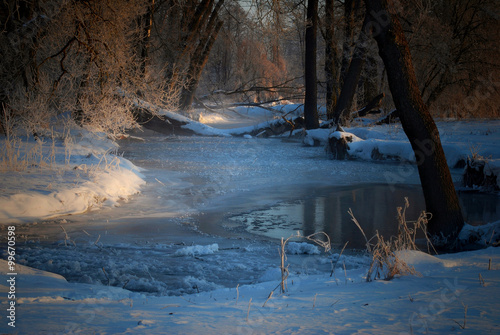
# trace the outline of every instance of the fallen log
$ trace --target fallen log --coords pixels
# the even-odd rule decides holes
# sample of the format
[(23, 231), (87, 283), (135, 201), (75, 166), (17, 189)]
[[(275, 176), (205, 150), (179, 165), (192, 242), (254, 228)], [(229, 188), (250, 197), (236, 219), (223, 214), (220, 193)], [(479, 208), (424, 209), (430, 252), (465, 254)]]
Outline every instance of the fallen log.
[(351, 112), (351, 116), (352, 118), (359, 117), (363, 117), (367, 115), (368, 114), (376, 114), (381, 113), (380, 109), (379, 108), (381, 107), (382, 101), (386, 94), (382, 93), (381, 93), (371, 100), (366, 106), (359, 110), (352, 113)]
[(146, 108), (140, 107), (136, 107), (133, 112), (136, 122), (143, 127), (147, 129), (152, 130), (159, 133), (167, 135), (188, 136), (194, 135), (195, 133), (193, 130), (184, 128), (182, 127), (188, 124), (188, 122), (180, 121), (169, 117), (165, 115), (161, 115), (157, 113), (151, 111)]
[(396, 123), (399, 118), (399, 112), (395, 109), (382, 118), (376, 121), (375, 124), (378, 125)]
[(278, 119), (272, 122), (267, 123), (255, 129), (248, 133), (250, 135), (256, 137), (264, 137), (277, 136), (289, 132), (289, 136), (291, 136), (293, 131), (297, 129), (305, 127), (304, 118), (299, 116), (294, 118), (288, 119), (284, 117), (282, 119)]

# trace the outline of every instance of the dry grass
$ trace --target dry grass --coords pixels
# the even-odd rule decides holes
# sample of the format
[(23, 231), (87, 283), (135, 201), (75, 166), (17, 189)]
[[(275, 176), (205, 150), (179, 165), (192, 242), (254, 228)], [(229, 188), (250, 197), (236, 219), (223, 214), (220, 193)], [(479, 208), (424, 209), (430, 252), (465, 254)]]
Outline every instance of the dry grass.
[(305, 239), (313, 242), (323, 248), (325, 252), (329, 252), (331, 249), (331, 242), (329, 236), (324, 232), (319, 232), (306, 236), (301, 235), (298, 230), (296, 235), (292, 235), (286, 239), (282, 238), (279, 251), (280, 257), (280, 261), (281, 279), (280, 283), (277, 287), (272, 290), (265, 303), (272, 297), (274, 291), (279, 287), (282, 294), (287, 291), (287, 281), (289, 274), (289, 266), (286, 262), (286, 244), (292, 239)]
[(367, 282), (378, 279), (391, 280), (396, 276), (413, 275), (420, 275), (415, 269), (399, 257), (399, 252), (405, 250), (418, 250), (416, 242), (416, 236), (418, 231), (422, 231), (426, 237), (428, 252), (433, 249), (432, 245), (427, 237), (427, 226), (429, 213), (422, 212), (416, 221), (406, 221), (406, 211), (409, 206), (409, 202), (406, 197), (404, 207), (398, 207), (398, 232), (396, 236), (392, 236), (387, 240), (377, 232), (373, 238), (369, 240), (350, 209), (349, 212), (353, 221), (360, 230), (365, 238), (367, 250), (372, 255), (372, 261), (366, 277)]
[(281, 288), (281, 293), (282, 293), (286, 292), (287, 286), (286, 282), (289, 274), (288, 265), (285, 266), (286, 256), (285, 250), (286, 244), (289, 240), (292, 237), (290, 237), (285, 240), (284, 238), (281, 239), (280, 252), (280, 260), (281, 280), (280, 286)]
[(71, 154), (71, 149), (73, 145), (73, 141), (70, 135), (71, 124), (67, 123), (63, 124), (64, 128), (62, 133), (56, 132), (53, 127), (34, 128), (32, 124), (13, 115), (9, 109), (4, 108), (2, 112), (3, 116), (2, 124), (5, 135), (0, 137), (1, 148), (0, 149), (0, 171), (8, 171), (23, 172), (29, 169), (37, 168), (44, 169), (53, 169), (56, 165), (56, 145), (59, 140), (65, 145), (65, 161), (68, 165)]
[(465, 305), (462, 301), (462, 303), (464, 310), (464, 317), (463, 322), (462, 324), (455, 320), (453, 320), (458, 326), (459, 324), (460, 329), (464, 330), (465, 328), (466, 330), (467, 320), (467, 315), (468, 305)]

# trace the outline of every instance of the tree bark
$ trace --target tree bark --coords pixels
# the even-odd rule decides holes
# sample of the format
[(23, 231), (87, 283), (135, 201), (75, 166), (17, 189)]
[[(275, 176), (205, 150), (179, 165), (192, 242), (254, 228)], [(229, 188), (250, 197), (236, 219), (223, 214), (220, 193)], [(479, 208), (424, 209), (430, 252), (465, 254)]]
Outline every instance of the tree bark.
[(155, 3), (155, 0), (148, 0), (148, 7), (146, 13), (140, 18), (142, 30), (141, 34), (142, 34), (140, 41), (140, 73), (144, 78), (146, 74), (146, 70), (148, 62), (149, 54), (149, 47), (151, 32), (153, 21), (153, 15)]
[(359, 0), (344, 0), (344, 38), (343, 45), (341, 66), (340, 75), (340, 85), (343, 86), (345, 77), (346, 77), (350, 62), (351, 58), (352, 49), (354, 45), (354, 33), (356, 13), (359, 6)]
[(198, 44), (191, 57), (188, 69), (186, 75), (186, 82), (181, 92), (180, 101), (180, 109), (190, 109), (194, 99), (194, 95), (200, 79), (203, 69), (207, 63), (210, 52), (222, 26), (223, 22), (218, 19), (219, 11), (225, 0), (219, 0), (215, 6), (205, 27), (200, 37)]
[(366, 2), (367, 12), (374, 21), (371, 27), (379, 48), (379, 53), (386, 67), (390, 89), (404, 130), (410, 142), (415, 154), (427, 210), (433, 215), (429, 222), (428, 229), (431, 236), (439, 238), (442, 246), (452, 247), (456, 241), (456, 237), (463, 226), (464, 222), (459, 202), (441, 144), (438, 130), (422, 98), (417, 82), (407, 41), (398, 18), (391, 12), (392, 0), (371, 0)]
[(359, 102), (363, 105), (366, 105), (373, 101), (377, 96), (379, 94), (378, 75), (377, 63), (375, 57), (376, 57), (376, 53), (367, 52), (364, 67), (364, 74), (362, 79), (364, 95), (363, 93), (363, 101)]
[(181, 96), (180, 108), (185, 110), (190, 109), (194, 99), (194, 96), (200, 80), (202, 72), (208, 60), (211, 50), (223, 23), (222, 21), (218, 21), (218, 22), (209, 38), (204, 47), (200, 47), (200, 50), (196, 51), (191, 60), (190, 65), (188, 69), (186, 78), (186, 83), (182, 91)]
[(354, 52), (349, 67), (349, 69), (344, 79), (339, 98), (337, 102), (333, 116), (334, 123), (338, 124), (343, 122), (344, 118), (349, 114), (359, 81), (365, 60), (366, 51), (370, 33), (368, 29), (370, 25), (368, 16), (366, 16), (363, 25), (362, 29), (358, 38)]
[(183, 9), (183, 13), (181, 22), (178, 28), (182, 28), (182, 34), (179, 43), (179, 51), (173, 61), (171, 72), (168, 77), (170, 82), (169, 86), (169, 90), (173, 92), (183, 90), (181, 89), (185, 84), (185, 72), (184, 72), (191, 61), (191, 57), (200, 43), (206, 43), (207, 39), (203, 42), (200, 33), (209, 20), (215, 0), (201, 0), (198, 4), (196, 0), (189, 0), (187, 4)]
[(314, 129), (319, 127), (319, 119), (317, 107), (317, 63), (316, 59), (317, 55), (317, 37), (318, 15), (318, 0), (308, 0), (307, 13), (307, 22), (305, 36), (305, 90), (304, 113), (305, 123), (306, 129)]
[(334, 0), (325, 0), (325, 66), (326, 88), (326, 105), (327, 119), (332, 119), (337, 101), (338, 91), (338, 56), (335, 37), (335, 25), (334, 4)]

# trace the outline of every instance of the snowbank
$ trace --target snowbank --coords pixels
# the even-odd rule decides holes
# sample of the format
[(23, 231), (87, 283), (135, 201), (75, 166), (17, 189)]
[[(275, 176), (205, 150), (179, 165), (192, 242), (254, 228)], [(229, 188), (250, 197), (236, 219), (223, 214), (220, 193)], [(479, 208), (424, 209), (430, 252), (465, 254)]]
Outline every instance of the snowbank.
[(474, 246), (482, 248), (487, 247), (493, 245), (498, 245), (500, 240), (500, 221), (493, 222), (480, 226), (473, 226), (466, 223), (459, 234), (459, 239), (461, 244), (469, 247)]
[[(352, 158), (366, 160), (390, 160), (416, 163), (416, 158), (410, 144), (400, 125), (385, 125), (387, 126), (345, 128), (345, 132), (334, 131), (330, 129), (320, 129), (308, 130), (303, 140), (304, 144), (309, 146), (318, 145), (327, 145), (330, 138), (349, 138), (347, 154)], [(497, 144), (500, 139), (500, 132), (493, 130), (495, 126), (500, 126), (500, 121), (491, 121), (487, 124), (481, 121), (465, 121), (463, 122), (436, 122), (441, 135), (442, 145), (447, 159), (448, 165), (452, 168), (463, 165), (472, 152), (488, 158), (489, 164), (484, 173), (500, 173), (500, 148)]]
[[(140, 169), (124, 158), (111, 153), (118, 145), (104, 137), (97, 137), (81, 129), (82, 134), (73, 138), (77, 141), (68, 144), (58, 139), (44, 146), (51, 146), (50, 150), (42, 148), (40, 156), (50, 156), (50, 162), (34, 167), (29, 167), (20, 171), (4, 171), (0, 177), (3, 192), (0, 196), (0, 223), (5, 224), (27, 222), (47, 219), (62, 215), (82, 213), (88, 210), (105, 206), (118, 206), (120, 200), (124, 200), (131, 195), (139, 193), (141, 187), (145, 182), (140, 173)], [(51, 150), (50, 154), (42, 151)]]

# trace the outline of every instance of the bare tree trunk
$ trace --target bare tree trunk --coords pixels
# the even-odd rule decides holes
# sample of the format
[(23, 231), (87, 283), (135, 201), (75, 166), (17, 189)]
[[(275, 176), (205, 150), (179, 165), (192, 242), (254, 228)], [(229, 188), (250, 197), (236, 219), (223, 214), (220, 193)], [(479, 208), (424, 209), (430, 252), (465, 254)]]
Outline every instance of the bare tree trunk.
[(142, 34), (140, 42), (140, 73), (145, 77), (149, 54), (149, 43), (151, 35), (151, 31), (153, 22), (153, 15), (155, 3), (155, 0), (148, 0), (148, 7), (146, 13), (139, 19), (141, 20)]
[(366, 56), (367, 47), (369, 40), (369, 17), (366, 15), (362, 29), (358, 38), (354, 52), (346, 75), (344, 79), (339, 98), (337, 102), (333, 116), (333, 119), (336, 124), (343, 123), (345, 117), (349, 114), (354, 96), (356, 92)]
[(186, 81), (182, 90), (180, 100), (180, 109), (187, 109), (191, 108), (195, 92), (199, 82), (203, 69), (207, 63), (210, 52), (221, 28), (223, 23), (218, 17), (219, 11), (225, 0), (219, 0), (215, 6), (205, 27), (200, 37), (198, 44), (191, 57), (188, 69), (186, 75)]
[(335, 36), (334, 37), (335, 29), (334, 0), (326, 0), (325, 3), (325, 65), (326, 87), (326, 103), (327, 119), (332, 119), (337, 101), (338, 91), (338, 57)]
[(343, 45), (341, 66), (340, 77), (340, 85), (342, 86), (346, 77), (350, 62), (351, 58), (352, 49), (354, 46), (354, 31), (356, 19), (356, 13), (359, 6), (359, 0), (344, 0), (344, 38)]
[(413, 148), (416, 158), (427, 210), (433, 215), (429, 222), (429, 232), (433, 237), (441, 238), (442, 246), (452, 247), (456, 238), (464, 223), (459, 202), (441, 144), (438, 130), (422, 98), (417, 82), (407, 41), (399, 21), (397, 17), (391, 13), (392, 1), (388, 0), (366, 0), (367, 12), (375, 22), (371, 26), (374, 35), (379, 47), (379, 52), (386, 66), (389, 84), (397, 110), (404, 130)]
[(307, 22), (305, 36), (306, 47), (305, 50), (305, 90), (304, 113), (305, 123), (306, 129), (314, 129), (319, 127), (319, 118), (317, 108), (317, 64), (316, 60), (317, 54), (317, 37), (318, 15), (318, 0), (308, 0), (307, 15)]
[(181, 96), (180, 109), (190, 109), (194, 99), (194, 96), (200, 80), (202, 72), (208, 60), (211, 50), (219, 32), (222, 27), (223, 21), (218, 21), (216, 25), (205, 46), (193, 55), (190, 65), (187, 72), (186, 83), (183, 89)]
[(364, 94), (363, 95), (363, 100), (360, 104), (365, 105), (369, 104), (381, 93), (378, 91), (379, 85), (378, 86), (379, 79), (377, 65), (376, 58), (375, 60), (376, 54), (372, 54), (371, 52), (366, 52), (366, 60), (364, 66), (364, 73), (362, 81)]
[[(177, 91), (181, 87), (185, 85), (184, 79), (185, 79), (184, 73), (185, 67), (189, 64), (192, 54), (199, 45), (201, 41), (200, 33), (203, 29), (209, 19), (215, 0), (202, 0), (198, 4), (196, 0), (189, 0), (183, 9), (183, 13), (180, 27), (183, 31), (179, 44), (180, 51), (175, 57), (172, 66), (171, 73), (168, 77), (170, 82), (169, 89), (171, 91)], [(174, 7), (179, 5), (177, 3)]]

